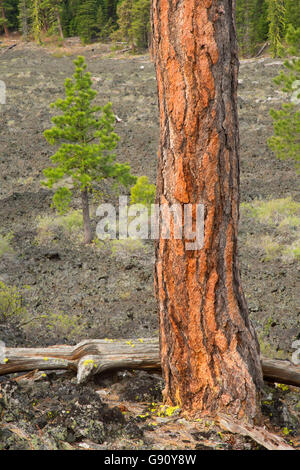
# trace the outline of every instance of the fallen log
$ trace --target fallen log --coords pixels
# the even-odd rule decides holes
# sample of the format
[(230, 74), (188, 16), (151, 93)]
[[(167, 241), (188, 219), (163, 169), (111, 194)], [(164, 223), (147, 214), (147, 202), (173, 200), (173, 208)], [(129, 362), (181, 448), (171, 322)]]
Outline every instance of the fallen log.
[[(137, 339), (117, 339), (85, 340), (74, 346), (64, 345), (59, 345), (43, 348), (5, 348), (4, 357), (0, 364), (0, 375), (33, 370), (50, 370), (67, 369), (77, 371), (77, 383), (83, 383), (92, 375), (99, 374), (110, 369), (133, 369), (156, 370), (160, 369), (159, 342), (158, 338), (139, 338)], [(289, 360), (278, 360), (262, 357), (261, 360), (264, 378), (267, 381), (281, 383), (300, 387), (300, 366), (293, 365)]]
[(110, 369), (160, 369), (159, 350), (159, 344), (158, 339), (140, 338), (138, 339), (122, 339), (85, 340), (74, 346), (64, 345), (59, 345), (43, 348), (5, 348), (4, 357), (0, 366), (0, 375), (33, 370), (50, 370), (67, 369), (77, 371), (77, 382), (82, 383), (87, 380), (89, 376), (101, 373)]
[(271, 359), (263, 357), (261, 359), (264, 378), (266, 381), (273, 382), (281, 383), (300, 387), (300, 365), (297, 366), (287, 360), (283, 360)]
[(258, 58), (263, 52), (266, 48), (267, 47), (269, 46), (269, 42), (267, 41), (261, 48), (257, 53), (255, 56), (255, 58)]
[(16, 44), (12, 44), (14, 45), (11, 45), (4, 49), (1, 53), (1, 55), (5, 54), (6, 52), (12, 49), (18, 45)]

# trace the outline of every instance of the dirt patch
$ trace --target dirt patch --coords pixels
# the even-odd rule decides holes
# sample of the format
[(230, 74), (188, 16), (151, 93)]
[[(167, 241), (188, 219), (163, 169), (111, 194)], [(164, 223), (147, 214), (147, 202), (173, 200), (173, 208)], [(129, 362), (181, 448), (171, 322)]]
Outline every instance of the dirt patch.
[[(124, 372), (97, 377), (86, 385), (77, 386), (75, 377), (67, 373), (55, 372), (35, 374), (35, 378), (24, 375), (11, 380), (0, 378), (0, 412), (1, 416), (0, 437), (0, 450), (70, 450), (74, 449), (115, 450), (131, 449), (136, 450), (164, 449), (219, 450), (258, 450), (263, 448), (250, 438), (238, 435), (225, 431), (211, 419), (188, 419), (177, 410), (161, 405), (161, 393), (162, 381), (158, 375), (141, 372)], [(264, 424), (267, 429), (280, 435), (296, 448), (300, 446), (299, 435), (299, 422), (297, 416), (297, 406), (299, 409), (299, 390), (290, 387), (285, 390), (271, 385), (266, 387), (262, 410), (264, 414)], [(128, 396), (128, 389), (139, 396)]]

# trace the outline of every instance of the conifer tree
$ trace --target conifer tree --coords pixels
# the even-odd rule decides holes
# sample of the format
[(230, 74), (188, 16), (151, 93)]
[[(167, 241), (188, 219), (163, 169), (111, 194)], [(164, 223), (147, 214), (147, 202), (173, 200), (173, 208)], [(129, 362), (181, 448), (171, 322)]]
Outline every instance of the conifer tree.
[(134, 0), (132, 7), (132, 31), (135, 42), (138, 49), (144, 49), (148, 47), (149, 43), (150, 21), (150, 0)]
[(35, 41), (39, 44), (41, 44), (41, 32), (42, 28), (41, 15), (40, 1), (38, 0), (33, 0), (32, 9), (32, 24), (34, 37)]
[(283, 104), (280, 110), (271, 109), (270, 113), (273, 119), (274, 135), (268, 139), (269, 146), (274, 152), (277, 157), (281, 159), (290, 159), (294, 160), (296, 170), (300, 172), (300, 58), (290, 61), (286, 61), (285, 64), (287, 70), (274, 79), (275, 83), (282, 85), (285, 92), (289, 94), (290, 102)]
[(0, 33), (2, 28), (6, 37), (7, 36), (8, 37), (10, 28), (14, 29), (17, 25), (17, 0), (0, 0)]
[(107, 21), (111, 18), (112, 20), (112, 22), (116, 22), (117, 16), (117, 5), (119, 2), (119, 0), (101, 0), (101, 1), (103, 8), (104, 13)]
[(3, 29), (5, 33), (6, 36), (8, 36), (8, 33), (7, 20), (5, 11), (4, 2), (3, 0), (0, 0), (0, 11), (1, 15), (0, 20), (0, 25)]
[(286, 24), (286, 19), (285, 15), (286, 13), (285, 4), (285, 0), (268, 0), (268, 9), (269, 31), (269, 35), (270, 47), (274, 58), (278, 56), (278, 55), (282, 55), (282, 40), (284, 36), (285, 32)]
[[(51, 118), (54, 126), (43, 134), (50, 144), (60, 144), (59, 150), (50, 158), (56, 166), (45, 169), (44, 173), (47, 179), (44, 184), (51, 188), (53, 184), (71, 176), (74, 188), (73, 192), (79, 192), (81, 197), (84, 228), (84, 243), (90, 243), (93, 239), (91, 227), (89, 208), (89, 199), (94, 184), (106, 178), (112, 178), (124, 186), (128, 186), (136, 182), (136, 177), (130, 174), (130, 165), (115, 162), (116, 156), (113, 151), (116, 147), (119, 137), (114, 131), (115, 118), (112, 109), (111, 102), (101, 107), (92, 103), (97, 93), (92, 87), (92, 81), (89, 72), (86, 72), (86, 66), (84, 57), (80, 56), (74, 61), (75, 71), (73, 78), (67, 78), (65, 82), (66, 99), (59, 99), (51, 105), (61, 111), (61, 115)], [(62, 213), (68, 210), (72, 195), (72, 190), (62, 185), (53, 196), (53, 201), (58, 211)]]
[(122, 40), (128, 42), (131, 48), (134, 49), (134, 37), (132, 29), (132, 20), (133, 22), (132, 14), (133, 0), (124, 0), (117, 6), (118, 23), (118, 27), (117, 36)]
[[(240, 279), (238, 257), (239, 183), (239, 139), (237, 109), (237, 93), (238, 59), (234, 20), (235, 1), (222, 0), (206, 1), (193, 0), (177, 1), (154, 0), (152, 9), (153, 57), (156, 69), (160, 118), (160, 140), (158, 158), (156, 201), (167, 208), (176, 203), (183, 208), (189, 203), (197, 211), (196, 205), (200, 202), (205, 206), (203, 244), (190, 251), (186, 238), (175, 239), (175, 218), (173, 218), (173, 235), (167, 238), (161, 225), (155, 248), (155, 282), (159, 313), (161, 365), (165, 381), (164, 400), (167, 405), (180, 407), (187, 415), (196, 416), (200, 414), (210, 416), (223, 415), (250, 422), (260, 418), (260, 393), (263, 383), (257, 336), (251, 323)], [(184, 216), (178, 226), (184, 224)]]
[(98, 29), (97, 20), (97, 0), (87, 0), (82, 2), (78, 8), (76, 16), (77, 32), (80, 37), (85, 44), (91, 41), (93, 37), (95, 37)]
[(240, 55), (252, 55), (255, 51), (256, 47), (267, 39), (268, 32), (267, 9), (267, 5), (266, 0), (238, 0), (237, 3), (236, 18), (237, 32), (239, 43)]
[(285, 9), (286, 11), (285, 16), (286, 20), (286, 24), (291, 24), (296, 30), (300, 25), (300, 0), (285, 0)]
[(57, 30), (62, 40), (64, 37), (61, 20), (61, 16), (63, 5), (63, 0), (45, 0), (41, 3), (43, 4), (43, 8), (46, 10), (46, 14), (49, 19), (50, 27), (51, 25), (52, 29)]
[(20, 30), (21, 28), (23, 38), (26, 40), (28, 39), (29, 31), (29, 23), (30, 13), (29, 9), (28, 0), (20, 0), (19, 3), (19, 18)]
[(117, 34), (120, 39), (128, 42), (133, 50), (146, 48), (148, 47), (150, 26), (150, 0), (124, 0), (117, 6), (118, 24), (119, 28)]

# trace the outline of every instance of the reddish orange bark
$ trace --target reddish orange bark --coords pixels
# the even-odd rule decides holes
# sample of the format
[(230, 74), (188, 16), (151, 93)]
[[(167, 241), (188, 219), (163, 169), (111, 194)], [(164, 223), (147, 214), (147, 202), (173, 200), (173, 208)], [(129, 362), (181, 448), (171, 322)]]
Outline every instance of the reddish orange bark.
[(205, 228), (203, 250), (187, 251), (185, 240), (158, 240), (156, 248), (155, 282), (159, 304), (161, 359), (165, 382), (165, 397), (167, 402), (181, 406), (191, 412), (215, 413), (225, 412), (239, 418), (253, 419), (259, 415), (258, 401), (262, 378), (258, 343), (255, 332), (249, 320), (247, 306), (241, 286), (237, 250), (237, 236), (239, 213), (239, 143), (237, 105), (238, 56), (234, 20), (234, 2), (230, 0), (153, 0), (152, 11), (153, 58), (156, 66), (161, 130), (158, 160), (157, 202), (169, 204), (205, 204)]

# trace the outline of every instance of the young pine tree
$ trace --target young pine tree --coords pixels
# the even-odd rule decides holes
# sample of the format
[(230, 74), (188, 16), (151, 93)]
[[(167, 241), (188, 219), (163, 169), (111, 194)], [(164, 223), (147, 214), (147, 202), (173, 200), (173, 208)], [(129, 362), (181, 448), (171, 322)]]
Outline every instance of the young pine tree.
[[(61, 115), (51, 118), (54, 125), (51, 129), (45, 131), (44, 135), (50, 144), (60, 144), (59, 150), (50, 158), (56, 166), (45, 169), (44, 173), (47, 179), (44, 183), (50, 188), (57, 182), (67, 177), (72, 177), (74, 190), (80, 193), (81, 197), (84, 228), (84, 243), (91, 243), (93, 238), (92, 234), (89, 210), (89, 196), (93, 187), (93, 184), (107, 178), (112, 178), (126, 187), (135, 183), (137, 178), (130, 174), (130, 168), (128, 164), (120, 164), (115, 162), (116, 156), (113, 152), (119, 139), (118, 135), (114, 131), (115, 119), (110, 102), (102, 107), (92, 103), (97, 93), (92, 87), (92, 81), (89, 72), (86, 71), (85, 57), (79, 56), (74, 62), (76, 68), (72, 79), (68, 77), (65, 82), (66, 99), (59, 99), (50, 105), (62, 111)], [(63, 213), (68, 210), (72, 195), (71, 189), (61, 186), (56, 192), (53, 198), (54, 203), (59, 212)]]
[[(283, 104), (280, 110), (271, 109), (270, 113), (273, 119), (274, 135), (268, 139), (268, 145), (274, 152), (279, 159), (290, 159), (294, 160), (297, 171), (300, 171), (300, 57), (291, 61), (286, 61), (284, 65), (287, 69), (286, 73), (282, 72), (279, 76), (274, 79), (275, 83), (283, 85), (283, 91), (289, 94), (290, 99), (290, 103)], [(298, 55), (300, 48), (300, 27), (296, 31), (293, 27), (289, 27), (289, 36), (286, 37), (289, 45), (296, 47), (295, 43), (298, 47)]]

